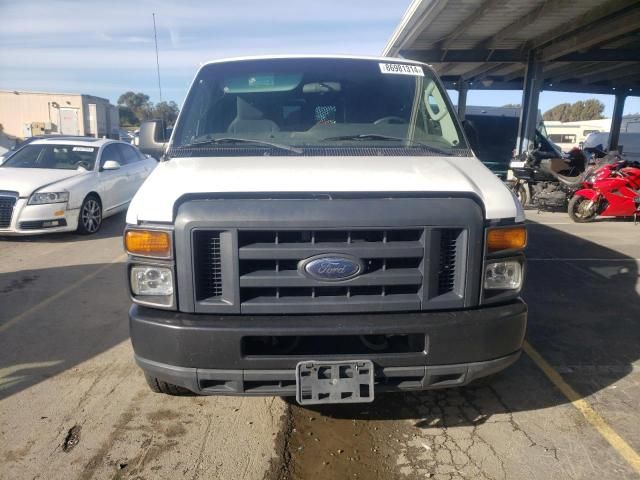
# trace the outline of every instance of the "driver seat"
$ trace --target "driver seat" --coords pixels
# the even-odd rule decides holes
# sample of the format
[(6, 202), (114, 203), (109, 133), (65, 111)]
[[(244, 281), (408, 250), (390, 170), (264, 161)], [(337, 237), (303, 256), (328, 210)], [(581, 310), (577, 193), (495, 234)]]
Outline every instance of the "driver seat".
[(274, 121), (264, 118), (264, 113), (241, 98), (237, 96), (237, 107), (235, 119), (230, 123), (227, 131), (230, 133), (267, 133), (276, 132), (280, 130), (278, 126)]

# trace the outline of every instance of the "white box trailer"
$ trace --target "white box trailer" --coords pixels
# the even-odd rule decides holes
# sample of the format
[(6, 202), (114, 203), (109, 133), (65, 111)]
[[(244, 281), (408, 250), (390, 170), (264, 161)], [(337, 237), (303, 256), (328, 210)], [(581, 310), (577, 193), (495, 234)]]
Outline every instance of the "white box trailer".
[(565, 153), (575, 147), (580, 147), (590, 133), (607, 132), (610, 130), (611, 118), (604, 119), (568, 122), (552, 121), (545, 121), (545, 126), (550, 140), (560, 147)]

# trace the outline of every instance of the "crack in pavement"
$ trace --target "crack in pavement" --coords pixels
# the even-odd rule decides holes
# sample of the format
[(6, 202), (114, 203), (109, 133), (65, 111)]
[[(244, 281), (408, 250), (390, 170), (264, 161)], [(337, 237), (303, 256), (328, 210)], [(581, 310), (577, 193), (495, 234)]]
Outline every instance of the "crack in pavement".
[[(324, 406), (312, 410), (294, 405), (290, 407), (285, 422), (282, 454), (278, 469), (269, 478), (292, 480), (316, 477), (327, 478), (413, 478), (504, 480), (510, 477), (506, 463), (513, 445), (526, 449), (538, 449), (542, 456), (558, 460), (557, 447), (545, 445), (538, 441), (517, 422), (512, 411), (495, 386), (474, 386), (458, 389), (437, 390), (381, 396), (374, 404)], [(496, 438), (506, 439), (496, 444)]]

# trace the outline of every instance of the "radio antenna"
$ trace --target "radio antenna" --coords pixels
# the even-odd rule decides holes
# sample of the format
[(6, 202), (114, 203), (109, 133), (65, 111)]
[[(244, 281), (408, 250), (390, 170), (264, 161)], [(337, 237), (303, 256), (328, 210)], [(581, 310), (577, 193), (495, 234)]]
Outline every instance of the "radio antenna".
[(160, 75), (159, 60), (158, 49), (157, 34), (155, 18), (155, 13), (152, 13), (154, 31), (155, 47), (156, 54), (157, 74), (158, 79), (159, 97), (161, 103), (162, 101), (162, 95)]

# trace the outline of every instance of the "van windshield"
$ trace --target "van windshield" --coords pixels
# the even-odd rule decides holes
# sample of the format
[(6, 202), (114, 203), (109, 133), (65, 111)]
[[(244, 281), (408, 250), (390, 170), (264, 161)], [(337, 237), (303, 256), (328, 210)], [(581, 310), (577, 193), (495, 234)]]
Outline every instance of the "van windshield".
[(209, 64), (202, 68), (193, 84), (175, 129), (169, 156), (222, 155), (247, 155), (247, 149), (269, 155), (311, 155), (344, 154), (347, 148), (350, 155), (470, 155), (447, 95), (430, 70), (422, 65), (391, 60), (387, 62), (361, 59), (289, 58), (222, 62)]

